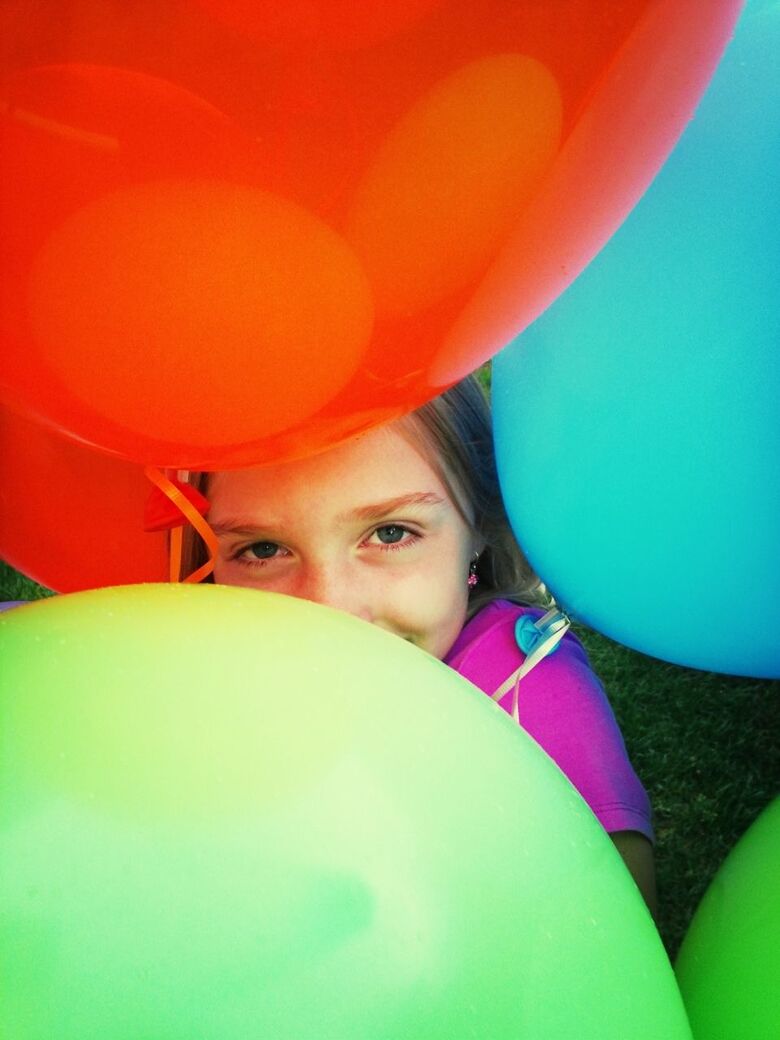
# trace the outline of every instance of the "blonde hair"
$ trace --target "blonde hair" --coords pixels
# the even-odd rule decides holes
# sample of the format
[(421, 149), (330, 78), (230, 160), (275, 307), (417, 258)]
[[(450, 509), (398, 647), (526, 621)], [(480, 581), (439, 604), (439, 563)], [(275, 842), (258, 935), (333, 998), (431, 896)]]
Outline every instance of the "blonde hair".
[(486, 393), (475, 376), (470, 376), (398, 421), (397, 428), (421, 449), (444, 483), (461, 514), (484, 546), (476, 562), (477, 585), (472, 589), (469, 598), (469, 617), (494, 599), (509, 599), (529, 605), (550, 606), (551, 600), (544, 586), (529, 564), (514, 537), (507, 517), (500, 489), (495, 459), (491, 416)]
[[(469, 617), (493, 600), (503, 598), (530, 605), (550, 606), (551, 598), (525, 558), (511, 531), (500, 490), (494, 453), (491, 417), (486, 395), (476, 377), (470, 376), (411, 413), (395, 421), (396, 428), (429, 462), (442, 480), (458, 510), (483, 546), (476, 563), (477, 584), (469, 594)], [(206, 560), (205, 546), (190, 525), (185, 528), (183, 551), (183, 573), (190, 573)], [(208, 473), (190, 473), (188, 481), (208, 496)]]

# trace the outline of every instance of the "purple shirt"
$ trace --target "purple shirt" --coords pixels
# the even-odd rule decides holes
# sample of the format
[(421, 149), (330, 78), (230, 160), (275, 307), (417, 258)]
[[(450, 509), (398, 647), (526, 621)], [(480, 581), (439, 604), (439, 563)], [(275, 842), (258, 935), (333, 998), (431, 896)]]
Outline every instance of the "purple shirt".
[[(581, 794), (607, 832), (634, 830), (653, 840), (650, 802), (628, 759), (622, 736), (602, 685), (590, 667), (584, 648), (570, 632), (563, 639), (556, 650), (538, 663), (519, 683), (519, 722), (556, 763)], [(538, 618), (545, 612), (499, 600), (488, 605), (466, 624), (444, 662), (490, 696), (525, 660), (514, 636), (515, 623), (522, 614)], [(512, 690), (498, 704), (511, 714)]]

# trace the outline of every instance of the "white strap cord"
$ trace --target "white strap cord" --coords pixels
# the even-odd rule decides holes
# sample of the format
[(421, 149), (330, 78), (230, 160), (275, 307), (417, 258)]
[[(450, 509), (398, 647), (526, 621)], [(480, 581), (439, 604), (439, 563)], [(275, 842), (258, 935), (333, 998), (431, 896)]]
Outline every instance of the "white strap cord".
[(519, 668), (508, 677), (490, 697), (498, 703), (510, 690), (513, 690), (511, 717), (519, 724), (519, 683), (536, 665), (553, 651), (569, 629), (571, 622), (567, 615), (557, 608), (552, 608), (533, 624), (539, 633), (539, 638)]

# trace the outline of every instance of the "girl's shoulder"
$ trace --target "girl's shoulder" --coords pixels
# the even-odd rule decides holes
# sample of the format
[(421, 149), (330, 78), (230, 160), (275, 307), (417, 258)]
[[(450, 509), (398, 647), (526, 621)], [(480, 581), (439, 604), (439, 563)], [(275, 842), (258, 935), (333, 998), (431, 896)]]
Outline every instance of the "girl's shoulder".
[[(603, 686), (591, 667), (581, 642), (569, 630), (557, 646), (521, 679), (517, 718), (521, 726), (541, 746), (578, 789), (607, 831), (636, 830), (653, 840), (649, 801), (629, 762), (623, 740)], [(444, 662), (489, 696), (500, 690), (526, 658), (518, 640), (518, 623), (539, 619), (545, 610), (500, 600), (488, 604), (467, 623)], [(497, 704), (512, 715), (514, 691), (509, 690)]]
[[(454, 657), (487, 641), (495, 642), (499, 645), (504, 643), (512, 649), (519, 651), (523, 641), (517, 639), (516, 633), (522, 626), (517, 625), (520, 619), (527, 619), (527, 625), (532, 624), (547, 613), (545, 608), (526, 605), (503, 599), (498, 599), (489, 603), (467, 621), (445, 659), (446, 663), (451, 664)], [(580, 642), (570, 629), (563, 642), (584, 651)]]
[(526, 616), (533, 618), (541, 617), (544, 613), (543, 608), (521, 604), (505, 599), (497, 599), (490, 602), (469, 619), (460, 634), (453, 649), (461, 642), (471, 641), (487, 631), (498, 628), (514, 625), (519, 617)]
[[(525, 620), (530, 626), (547, 612), (542, 608), (515, 603), (507, 600), (495, 600), (487, 605), (468, 621), (443, 661), (484, 690), (495, 690), (524, 660), (522, 630)], [(571, 670), (591, 672), (583, 644), (569, 631), (555, 650), (539, 667), (554, 660), (556, 673)]]

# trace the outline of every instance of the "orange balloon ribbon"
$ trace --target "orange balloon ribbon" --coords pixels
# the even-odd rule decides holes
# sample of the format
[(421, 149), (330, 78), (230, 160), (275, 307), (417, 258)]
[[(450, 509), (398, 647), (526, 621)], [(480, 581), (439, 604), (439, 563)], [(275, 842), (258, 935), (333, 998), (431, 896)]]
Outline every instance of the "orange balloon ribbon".
[[(144, 516), (144, 529), (149, 532), (170, 530), (169, 579), (172, 583), (199, 583), (213, 571), (218, 548), (216, 536), (205, 518), (210, 503), (196, 488), (177, 478), (168, 476), (155, 466), (146, 466), (144, 470), (146, 477), (155, 485), (147, 501)], [(209, 553), (209, 559), (192, 573), (181, 578), (183, 535), (183, 524), (188, 521), (202, 539)]]

